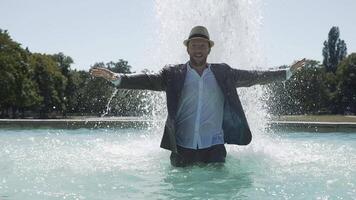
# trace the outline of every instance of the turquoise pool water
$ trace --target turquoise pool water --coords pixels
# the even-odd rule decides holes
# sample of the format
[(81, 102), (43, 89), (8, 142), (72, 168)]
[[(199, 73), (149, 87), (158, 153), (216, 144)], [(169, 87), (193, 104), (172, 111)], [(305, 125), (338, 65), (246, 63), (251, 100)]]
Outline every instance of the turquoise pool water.
[(169, 162), (169, 152), (159, 148), (161, 131), (153, 128), (139, 129), (30, 129), (2, 128), (0, 132), (0, 200), (76, 199), (234, 199), (356, 199), (356, 133), (318, 133), (294, 132), (266, 133), (255, 137), (253, 143), (247, 147), (227, 146), (228, 152), (227, 160), (224, 166), (204, 165), (185, 168), (173, 168)]

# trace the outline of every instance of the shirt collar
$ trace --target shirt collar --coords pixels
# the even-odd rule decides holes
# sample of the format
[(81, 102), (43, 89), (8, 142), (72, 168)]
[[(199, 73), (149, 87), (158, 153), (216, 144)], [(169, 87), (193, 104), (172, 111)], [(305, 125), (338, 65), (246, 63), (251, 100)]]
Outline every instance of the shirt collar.
[[(187, 64), (187, 68), (189, 71), (193, 70), (191, 66), (190, 67), (190, 62), (189, 61), (185, 64)], [(211, 71), (211, 64), (209, 63), (207, 63), (207, 70), (210, 71)]]

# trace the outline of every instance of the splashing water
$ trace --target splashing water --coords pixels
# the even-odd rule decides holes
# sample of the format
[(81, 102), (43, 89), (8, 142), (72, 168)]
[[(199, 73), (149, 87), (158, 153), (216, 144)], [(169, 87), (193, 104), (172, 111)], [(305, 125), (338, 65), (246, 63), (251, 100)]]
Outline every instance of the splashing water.
[[(192, 27), (200, 25), (206, 26), (209, 30), (211, 39), (216, 43), (212, 50), (207, 62), (224, 62), (235, 68), (249, 70), (259, 69), (265, 70), (269, 67), (264, 65), (260, 45), (259, 36), (259, 32), (262, 20), (261, 6), (262, 2), (258, 0), (231, 0), (227, 1), (209, 0), (182, 1), (176, 0), (171, 0), (163, 1), (155, 0), (155, 6), (157, 25), (157, 46), (156, 51), (149, 51), (153, 54), (146, 56), (154, 60), (148, 60), (149, 66), (162, 66), (169, 64), (185, 63), (189, 59), (183, 41), (187, 38)], [(250, 145), (246, 146), (227, 145), (228, 153), (232, 156), (240, 155), (251, 156), (268, 156), (277, 161), (285, 164), (290, 163), (308, 162), (316, 159), (312, 152), (303, 148), (298, 148), (298, 144), (284, 140), (275, 134), (270, 135), (265, 131), (269, 115), (265, 109), (265, 105), (263, 99), (266, 95), (266, 92), (262, 86), (255, 86), (248, 88), (239, 88), (238, 91), (244, 109), (253, 135), (253, 139)], [(166, 105), (164, 93), (160, 92), (145, 91), (146, 98), (142, 99), (142, 103), (152, 105), (155, 107), (149, 115), (152, 119), (164, 119), (166, 115)], [(152, 128), (156, 138), (161, 136), (163, 128), (161, 124)], [(156, 72), (162, 67), (156, 67)]]
[(211, 62), (223, 62), (230, 63), (233, 67), (245, 69), (261, 65), (259, 42), (259, 31), (261, 23), (260, 1), (240, 0), (230, 1), (207, 0), (185, 1), (174, 0), (164, 1), (155, 0), (155, 5), (157, 20), (159, 25), (157, 32), (159, 44), (157, 58), (158, 60), (156, 64), (160, 66), (171, 63), (179, 63), (186, 62), (188, 58), (183, 41), (187, 38), (192, 27), (198, 25), (206, 26), (209, 30), (211, 39), (215, 41), (215, 45), (212, 50), (208, 60)]
[(111, 108), (110, 105), (111, 102), (114, 96), (117, 94), (118, 90), (119, 89), (115, 88), (111, 96), (108, 101), (108, 103), (107, 103), (105, 112), (100, 116), (103, 117), (109, 113)]
[[(262, 1), (258, 0), (231, 0), (227, 1), (209, 0), (182, 1), (176, 0), (171, 0), (165, 1), (155, 0), (155, 7), (158, 27), (157, 34), (158, 47), (156, 53), (149, 58), (155, 58), (153, 66), (163, 66), (167, 64), (185, 63), (189, 58), (183, 42), (188, 37), (190, 29), (197, 25), (202, 25), (207, 27), (210, 33), (210, 37), (215, 43), (208, 58), (208, 62), (227, 63), (234, 68), (249, 70), (267, 70), (269, 67), (264, 64), (264, 59), (262, 55), (259, 37), (260, 28), (262, 24), (262, 16), (261, 9)], [(227, 145), (228, 153), (234, 156), (243, 154), (256, 156), (261, 154), (267, 155), (276, 160), (287, 163), (294, 162), (298, 163), (301, 160), (314, 157), (310, 151), (306, 151), (302, 148), (298, 148), (298, 144), (292, 145), (280, 138), (276, 135), (267, 133), (266, 129), (269, 116), (266, 110), (266, 106), (263, 100), (268, 94), (266, 90), (261, 86), (255, 86), (247, 88), (239, 88), (238, 91), (248, 121), (253, 135), (253, 139), (250, 145), (246, 146)], [(161, 102), (165, 101), (163, 95), (154, 97), (157, 98), (162, 97)]]
[[(153, 66), (163, 66), (167, 64), (174, 64), (187, 62), (189, 58), (183, 42), (188, 36), (191, 28), (197, 25), (202, 25), (207, 27), (210, 33), (210, 37), (215, 43), (208, 58), (208, 62), (227, 63), (234, 68), (250, 70), (255, 69), (266, 69), (268, 66), (264, 66), (261, 51), (259, 37), (259, 32), (262, 22), (261, 5), (262, 1), (242, 0), (232, 0), (228, 1), (206, 0), (184, 1), (175, 0), (163, 1), (155, 0), (156, 17), (158, 26), (157, 33), (158, 49), (154, 54), (148, 57), (155, 58)], [(264, 108), (265, 104), (261, 100), (265, 94), (265, 90), (260, 86), (255, 86), (247, 89), (243, 88), (238, 89), (239, 94), (251, 129), (254, 134), (254, 141), (264, 138), (263, 133), (266, 126), (268, 115)]]

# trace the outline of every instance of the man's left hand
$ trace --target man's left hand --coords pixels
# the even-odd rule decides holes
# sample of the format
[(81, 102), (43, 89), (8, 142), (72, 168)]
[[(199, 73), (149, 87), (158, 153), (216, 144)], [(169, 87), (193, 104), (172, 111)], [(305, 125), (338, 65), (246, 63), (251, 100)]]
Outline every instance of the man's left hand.
[(306, 59), (304, 57), (303, 59), (298, 61), (290, 67), (290, 69), (293, 74), (297, 72), (298, 71), (299, 71), (304, 67), (306, 63)]

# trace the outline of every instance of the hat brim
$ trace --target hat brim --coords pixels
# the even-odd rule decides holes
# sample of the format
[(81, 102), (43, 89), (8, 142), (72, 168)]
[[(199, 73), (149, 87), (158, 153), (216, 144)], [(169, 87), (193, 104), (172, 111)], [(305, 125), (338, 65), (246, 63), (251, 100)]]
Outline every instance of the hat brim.
[(188, 46), (188, 44), (191, 40), (200, 39), (207, 40), (205, 41), (209, 42), (211, 48), (212, 47), (214, 46), (214, 41), (212, 41), (202, 37), (193, 37), (195, 38), (188, 39), (183, 41), (183, 44), (186, 46)]

